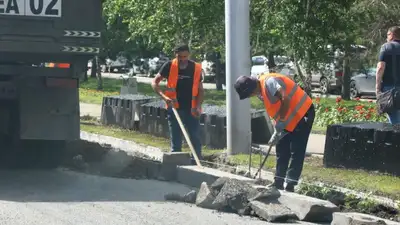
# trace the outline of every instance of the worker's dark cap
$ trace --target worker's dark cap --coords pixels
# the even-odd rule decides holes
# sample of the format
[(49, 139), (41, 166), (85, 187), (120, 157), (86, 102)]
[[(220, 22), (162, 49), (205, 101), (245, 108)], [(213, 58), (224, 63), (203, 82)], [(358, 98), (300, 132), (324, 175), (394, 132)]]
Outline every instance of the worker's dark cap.
[(234, 85), (234, 87), (239, 96), (240, 100), (242, 100), (250, 97), (257, 87), (257, 83), (258, 81), (256, 78), (247, 76), (240, 76), (236, 81)]

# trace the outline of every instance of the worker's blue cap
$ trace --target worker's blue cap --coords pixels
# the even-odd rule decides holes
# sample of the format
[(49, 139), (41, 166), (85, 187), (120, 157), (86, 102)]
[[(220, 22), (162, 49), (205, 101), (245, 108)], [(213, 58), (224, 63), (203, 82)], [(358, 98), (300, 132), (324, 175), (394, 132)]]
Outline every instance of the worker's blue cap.
[(240, 100), (242, 100), (250, 97), (257, 87), (257, 83), (258, 81), (256, 78), (247, 76), (240, 76), (236, 81), (234, 85), (234, 87), (239, 96)]

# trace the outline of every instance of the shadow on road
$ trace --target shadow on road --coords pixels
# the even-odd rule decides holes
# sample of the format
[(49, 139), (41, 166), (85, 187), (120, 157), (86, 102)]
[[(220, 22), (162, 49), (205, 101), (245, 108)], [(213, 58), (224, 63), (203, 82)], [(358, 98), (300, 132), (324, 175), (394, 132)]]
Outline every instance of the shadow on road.
[(18, 170), (0, 171), (0, 177), (1, 181), (0, 190), (0, 199), (4, 201), (31, 202), (98, 202), (107, 201), (111, 202), (138, 201), (142, 202), (151, 201), (164, 201), (164, 195), (170, 192), (185, 193), (191, 190), (188, 187), (175, 183), (152, 180), (145, 180), (123, 179), (91, 175), (59, 169), (54, 170)]

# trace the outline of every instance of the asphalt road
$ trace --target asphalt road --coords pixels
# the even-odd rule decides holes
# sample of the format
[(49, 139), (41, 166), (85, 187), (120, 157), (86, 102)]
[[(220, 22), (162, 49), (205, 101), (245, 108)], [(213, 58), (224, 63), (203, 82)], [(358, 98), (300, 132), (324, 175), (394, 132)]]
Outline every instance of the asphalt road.
[[(180, 203), (164, 202), (163, 197), (165, 193), (172, 192), (185, 193), (189, 191), (188, 187), (179, 184), (147, 180), (137, 180), (112, 178), (95, 176), (61, 170), (37, 171), (0, 171), (1, 182), (0, 189), (0, 225), (108, 225), (112, 224), (119, 225), (185, 225), (189, 224), (204, 225), (228, 225), (232, 224), (243, 225), (261, 225), (270, 224), (255, 218), (243, 217), (233, 214), (226, 214), (200, 208), (190, 205)], [(299, 225), (308, 223), (295, 223)]]

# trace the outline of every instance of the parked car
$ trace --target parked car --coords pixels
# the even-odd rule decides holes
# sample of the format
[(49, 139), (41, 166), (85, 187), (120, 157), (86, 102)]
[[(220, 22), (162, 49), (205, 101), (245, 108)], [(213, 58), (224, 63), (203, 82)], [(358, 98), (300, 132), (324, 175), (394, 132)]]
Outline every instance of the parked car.
[(351, 77), (350, 88), (350, 94), (351, 98), (355, 98), (363, 96), (375, 96), (376, 76), (376, 68), (369, 68), (364, 71), (357, 72)]
[(160, 69), (169, 59), (168, 57), (163, 56), (161, 57), (154, 57), (148, 60), (148, 71), (147, 76), (149, 77), (153, 77), (158, 73)]
[[(285, 75), (291, 78), (292, 79), (294, 79), (295, 74), (296, 74), (294, 69), (293, 64), (288, 57), (284, 56), (274, 56), (277, 72), (281, 74)], [(252, 59), (251, 76), (257, 77), (258, 76), (264, 73), (268, 73), (269, 72), (268, 61), (267, 57), (263, 56), (253, 56)]]
[(111, 73), (115, 72), (118, 73), (127, 71), (130, 67), (130, 63), (128, 59), (122, 56), (119, 56), (115, 59), (117, 60), (106, 59), (106, 68), (107, 72), (111, 72)]
[[(315, 71), (315, 70), (311, 72), (312, 79), (311, 80), (312, 87), (319, 88), (322, 94), (328, 94), (333, 93), (336, 91), (340, 91), (342, 87), (343, 73), (343, 57), (344, 53), (339, 50), (335, 50), (333, 53), (332, 59), (330, 63), (319, 63), (319, 70)], [(352, 45), (352, 56), (351, 63), (358, 64), (362, 61), (361, 60), (365, 55), (367, 49), (365, 46), (357, 45)], [(328, 45), (327, 48), (332, 48), (332, 46)], [(306, 71), (302, 68), (303, 74)]]
[(262, 55), (258, 56), (253, 56), (251, 60), (252, 60), (251, 75), (252, 76), (256, 77), (264, 73), (268, 73), (269, 71), (268, 64), (267, 66), (268, 61), (267, 57), (266, 57)]

